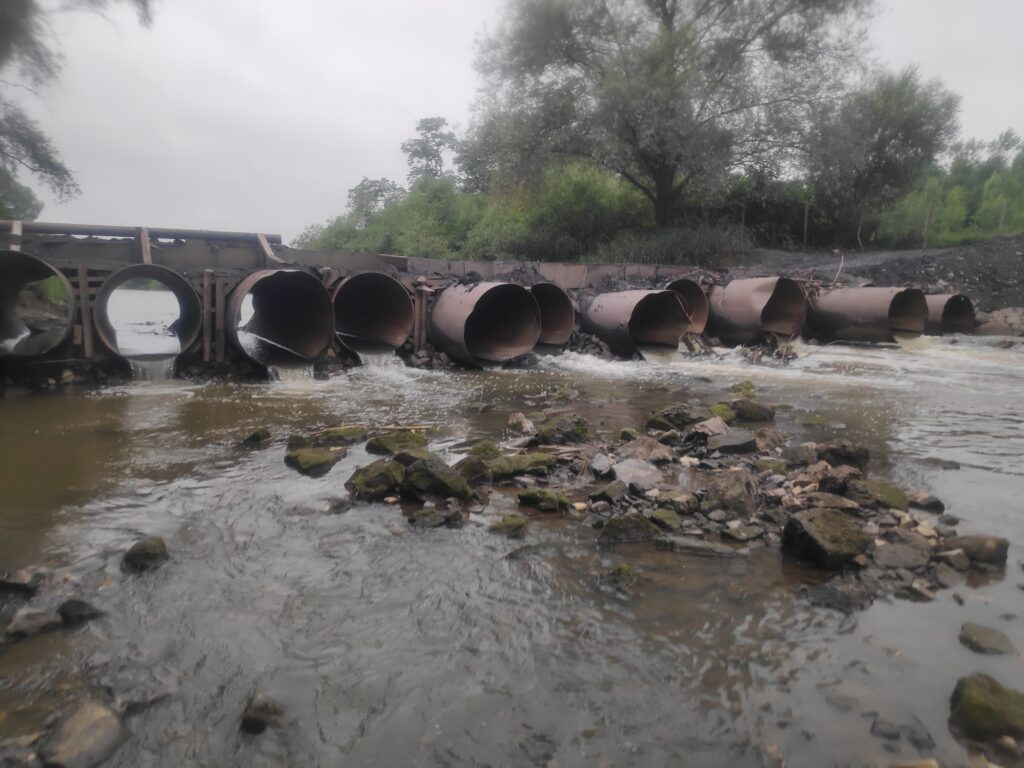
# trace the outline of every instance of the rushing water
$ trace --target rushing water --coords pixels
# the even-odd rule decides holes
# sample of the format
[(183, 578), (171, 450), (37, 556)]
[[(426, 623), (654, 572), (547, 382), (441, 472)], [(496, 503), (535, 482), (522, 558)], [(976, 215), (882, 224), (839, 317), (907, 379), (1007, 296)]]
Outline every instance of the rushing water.
[[(1024, 689), (1020, 658), (973, 655), (956, 641), (960, 623), (970, 620), (998, 627), (1024, 648), (1024, 592), (1019, 591), (1024, 439), (1024, 347), (997, 348), (987, 339), (928, 339), (897, 347), (801, 347), (794, 363), (749, 365), (738, 352), (720, 350), (721, 357), (611, 363), (576, 354), (545, 357), (536, 369), (445, 372), (410, 370), (386, 355), (325, 381), (305, 379), (246, 385), (163, 383), (53, 396), (9, 396), (0, 402), (1, 570), (44, 561), (66, 571), (108, 616), (73, 634), (50, 635), (0, 649), (0, 737), (36, 729), (49, 711), (84, 691), (103, 685), (126, 703), (162, 697), (129, 718), (132, 737), (110, 763), (119, 766), (193, 765), (654, 766), (664, 765), (809, 766), (884, 764), (919, 754), (905, 738), (890, 751), (869, 733), (874, 715), (928, 729), (942, 765), (962, 765), (966, 754), (947, 732), (948, 698), (958, 676), (981, 670)], [(283, 465), (283, 443), (289, 433), (337, 424), (433, 424), (434, 448), (451, 460), (464, 439), (497, 434), (513, 411), (537, 412), (547, 404), (575, 409), (605, 434), (640, 425), (649, 409), (689, 398), (719, 396), (744, 378), (754, 381), (760, 398), (793, 406), (779, 413), (779, 428), (796, 440), (844, 436), (871, 446), (879, 475), (936, 492), (967, 529), (1007, 535), (1014, 543), (1005, 577), (961, 588), (963, 607), (946, 591), (930, 604), (882, 601), (852, 618), (809, 606), (794, 590), (818, 577), (766, 549), (735, 561), (702, 559), (636, 545), (599, 549), (594, 532), (569, 519), (538, 517), (522, 543), (489, 534), (486, 524), (515, 506), (509, 494), (495, 493), (462, 530), (412, 530), (395, 506), (361, 503), (342, 515), (328, 511), (354, 467), (369, 459), (359, 446), (323, 479), (301, 478)], [(128, 579), (118, 569), (120, 553), (142, 533), (164, 536), (172, 561), (152, 574)], [(239, 715), (253, 688), (282, 701), (288, 723), (255, 739), (238, 734)], [(602, 585), (598, 575), (622, 558), (636, 565), (640, 578), (627, 597)], [(275, 433), (272, 447), (245, 451), (238, 438), (264, 425)]]

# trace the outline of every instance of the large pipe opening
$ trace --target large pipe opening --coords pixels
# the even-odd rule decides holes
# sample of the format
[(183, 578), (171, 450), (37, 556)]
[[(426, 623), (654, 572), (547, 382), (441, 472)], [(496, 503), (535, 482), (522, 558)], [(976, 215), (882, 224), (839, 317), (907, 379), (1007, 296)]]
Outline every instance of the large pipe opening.
[(271, 367), (307, 364), (325, 352), (334, 334), (334, 308), (331, 296), (318, 278), (305, 271), (283, 269), (261, 271), (248, 275), (232, 292), (229, 300), (228, 335), (242, 353), (259, 364)]
[(733, 280), (725, 286), (715, 286), (712, 290), (709, 301), (709, 334), (726, 344), (746, 344), (758, 342), (768, 333), (791, 338), (800, 334), (807, 317), (807, 302), (804, 292), (798, 283), (788, 278), (778, 277), (748, 278)]
[(404, 343), (413, 329), (414, 319), (413, 304), (408, 292), (398, 281), (383, 273), (365, 272), (347, 278), (339, 283), (334, 290), (333, 301), (335, 329), (344, 345), (358, 352), (367, 352), (396, 349)]
[(975, 326), (975, 311), (972, 303), (969, 298), (961, 294), (934, 294), (925, 296), (928, 308), (928, 321), (926, 326), (925, 333), (931, 335), (954, 334), (966, 334), (973, 333)]
[(537, 303), (540, 313), (541, 333), (537, 343), (552, 346), (563, 347), (569, 342), (575, 325), (575, 312), (571, 301), (563, 289), (552, 283), (537, 283), (529, 289)]
[(429, 336), (432, 343), (451, 357), (464, 363), (478, 366), (500, 363), (531, 351), (536, 345), (541, 333), (540, 311), (537, 302), (529, 291), (520, 286), (508, 283), (480, 283), (472, 286), (453, 285), (443, 290), (438, 296), (429, 319)]
[(98, 291), (95, 302), (95, 320), (98, 338), (112, 353), (128, 358), (174, 356), (189, 349), (197, 340), (202, 328), (202, 305), (198, 292), (183, 275), (167, 267), (150, 264), (126, 266), (110, 275)]
[(841, 288), (822, 292), (813, 298), (806, 335), (822, 343), (834, 341), (869, 342), (882, 343), (920, 336), (924, 332), (928, 317), (928, 307), (923, 292), (915, 289), (902, 289), (894, 287), (865, 287), (861, 288)]
[(75, 313), (75, 299), (71, 284), (61, 272), (42, 260), (21, 251), (0, 251), (0, 356), (30, 357), (46, 354), (67, 340), (72, 333)]
[(699, 284), (692, 280), (683, 278), (672, 281), (666, 288), (676, 293), (679, 297), (688, 318), (688, 326), (685, 333), (701, 334), (705, 330), (708, 320), (709, 312), (707, 296)]
[(586, 328), (607, 343), (612, 352), (619, 356), (630, 357), (644, 346), (677, 349), (681, 338), (688, 325), (688, 319), (678, 294), (670, 290), (656, 291), (634, 290), (601, 294), (594, 298), (584, 314), (584, 320)]

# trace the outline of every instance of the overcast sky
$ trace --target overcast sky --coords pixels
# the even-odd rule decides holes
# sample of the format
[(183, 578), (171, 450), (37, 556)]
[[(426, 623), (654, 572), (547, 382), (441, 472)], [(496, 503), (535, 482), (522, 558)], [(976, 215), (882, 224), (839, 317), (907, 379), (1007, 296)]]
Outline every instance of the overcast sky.
[[(500, 16), (501, 0), (157, 0), (153, 26), (141, 28), (129, 8), (113, 8), (105, 17), (64, 13), (54, 27), (67, 61), (61, 79), (46, 90), (46, 99), (24, 103), (56, 143), (81, 184), (82, 196), (62, 205), (40, 190), (46, 205), (42, 220), (274, 232), (290, 239), (307, 226), (344, 210), (347, 190), (365, 176), (404, 180), (406, 169), (399, 143), (413, 135), (418, 118), (441, 114), (458, 127), (466, 126), (477, 82), (472, 65), (476, 40)], [(1009, 126), (1024, 134), (1024, 94), (1020, 86), (1024, 65), (1024, 0), (883, 0), (872, 30), (876, 57), (893, 68), (918, 63), (924, 75), (940, 77), (963, 97), (961, 120), (964, 136), (990, 139)]]

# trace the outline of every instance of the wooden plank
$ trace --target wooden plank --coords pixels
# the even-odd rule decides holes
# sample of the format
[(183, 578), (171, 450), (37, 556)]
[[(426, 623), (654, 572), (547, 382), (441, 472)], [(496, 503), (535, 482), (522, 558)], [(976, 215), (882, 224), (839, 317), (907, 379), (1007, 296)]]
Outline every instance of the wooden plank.
[(144, 264), (152, 264), (152, 259), (149, 233), (147, 228), (139, 228), (136, 238), (139, 244), (141, 253), (142, 260)]
[(216, 362), (221, 363), (225, 362), (225, 344), (226, 340), (225, 335), (225, 280), (217, 279), (215, 286), (215, 332)]
[(16, 220), (11, 222), (10, 230), (11, 234), (11, 242), (9, 248), (12, 251), (21, 251), (22, 221)]
[(88, 287), (88, 271), (86, 265), (79, 265), (77, 273), (82, 330), (82, 338), (83, 352), (86, 359), (92, 359), (94, 350), (93, 341), (92, 313), (91, 315), (92, 304)]
[(203, 361), (207, 362), (211, 361), (213, 332), (212, 323), (213, 317), (211, 304), (212, 298), (212, 288), (213, 274), (212, 270), (205, 270), (203, 274), (202, 283), (202, 297), (203, 319), (202, 323), (203, 343)]
[(286, 262), (276, 255), (270, 245), (267, 238), (263, 233), (257, 234), (257, 241), (264, 258), (264, 266), (268, 266), (272, 263), (283, 264)]

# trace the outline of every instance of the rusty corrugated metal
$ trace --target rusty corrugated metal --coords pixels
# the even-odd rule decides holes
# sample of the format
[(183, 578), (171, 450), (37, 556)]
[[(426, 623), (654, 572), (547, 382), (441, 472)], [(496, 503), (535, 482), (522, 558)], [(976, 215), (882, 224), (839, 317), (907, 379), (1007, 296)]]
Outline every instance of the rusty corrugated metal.
[[(70, 282), (64, 274), (43, 260), (21, 251), (0, 251), (0, 356), (25, 357), (44, 355), (68, 340), (73, 331), (76, 307), (75, 294)], [(27, 284), (56, 277), (64, 287), (68, 298), (65, 307), (66, 314), (64, 323), (47, 329), (29, 327), (18, 310), (18, 296)]]
[(958, 334), (968, 334), (974, 332), (975, 324), (975, 309), (969, 298), (962, 294), (953, 293), (951, 294), (933, 294), (925, 296), (928, 309), (928, 319), (925, 330), (927, 335)]
[(583, 324), (585, 329), (602, 339), (616, 355), (630, 357), (641, 347), (647, 345), (676, 348), (689, 323), (681, 301), (677, 293), (667, 290), (633, 290), (598, 294), (583, 312)]
[(924, 332), (928, 317), (928, 308), (923, 291), (893, 287), (862, 287), (858, 288), (839, 288), (822, 291), (812, 298), (805, 336), (823, 343), (834, 341), (891, 342), (899, 338), (919, 336)]
[(337, 283), (333, 290), (333, 301), (336, 330), (344, 345), (357, 351), (386, 347), (397, 349), (406, 341), (413, 329), (415, 320), (413, 303), (408, 291), (400, 282), (385, 274), (377, 272), (363, 272), (346, 278)]
[(698, 334), (703, 333), (707, 325), (709, 314), (709, 306), (707, 295), (698, 283), (688, 278), (678, 278), (669, 283), (666, 288), (678, 294), (688, 318), (688, 326), (685, 332)]
[(498, 364), (531, 351), (537, 343), (541, 333), (540, 310), (532, 294), (522, 286), (499, 282), (486, 282), (468, 285), (452, 285), (440, 291), (429, 318), (428, 329), (431, 344), (451, 357), (466, 364), (480, 366)]
[(546, 282), (533, 285), (530, 290), (540, 310), (541, 333), (537, 344), (559, 347), (565, 346), (569, 341), (575, 326), (575, 311), (571, 301), (565, 291), (554, 283)]
[(807, 300), (802, 288), (795, 281), (782, 277), (736, 279), (723, 286), (714, 286), (709, 297), (709, 318), (707, 333), (726, 344), (748, 344), (757, 342), (772, 334), (787, 338), (799, 336), (807, 316)]

